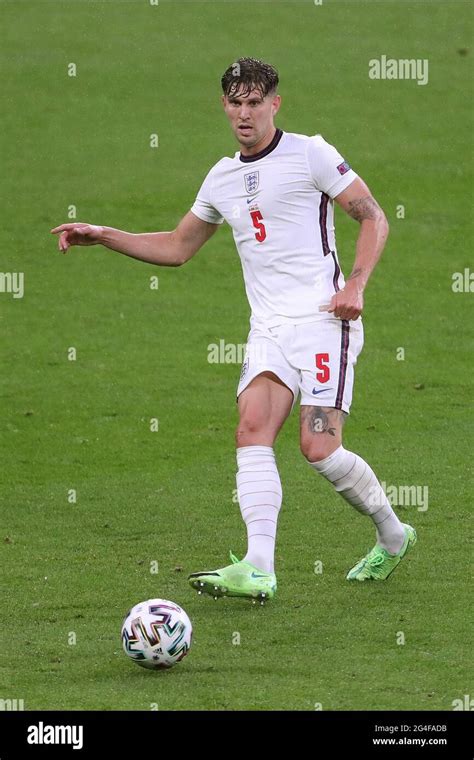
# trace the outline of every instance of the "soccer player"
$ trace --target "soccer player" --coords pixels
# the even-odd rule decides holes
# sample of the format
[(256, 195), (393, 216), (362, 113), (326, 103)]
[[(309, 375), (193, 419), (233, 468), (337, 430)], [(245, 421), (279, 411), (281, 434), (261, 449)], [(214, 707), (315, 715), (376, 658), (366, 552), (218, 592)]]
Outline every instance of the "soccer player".
[[(277, 91), (279, 75), (271, 65), (252, 58), (241, 58), (227, 69), (222, 78), (222, 104), (240, 148), (232, 158), (224, 157), (209, 170), (191, 209), (173, 231), (133, 234), (107, 227), (78, 223), (63, 224), (51, 231), (59, 234), (58, 249), (65, 253), (70, 246), (99, 244), (142, 261), (165, 266), (181, 266), (196, 253), (225, 221), (231, 226), (242, 266), (251, 313), (250, 329), (237, 394), (239, 421), (236, 433), (237, 457), (237, 491), (241, 513), (247, 529), (248, 551), (240, 562), (232, 553), (230, 566), (193, 573), (188, 578), (194, 589), (217, 597), (227, 595), (263, 601), (275, 595), (277, 585), (274, 567), (274, 556), (277, 522), (282, 502), (282, 488), (272, 445), (300, 394), (300, 449), (314, 471), (326, 478), (349, 504), (372, 521), (376, 531), (376, 546), (346, 574), (349, 581), (386, 580), (417, 540), (414, 528), (399, 521), (371, 467), (359, 455), (344, 448), (342, 438), (344, 419), (350, 412), (356, 360), (363, 346), (362, 310), (364, 289), (383, 249), (389, 231), (386, 217), (364, 181), (355, 173), (339, 152), (320, 135), (309, 136), (285, 132), (273, 124), (282, 100)], [(359, 224), (354, 267), (345, 281), (338, 260), (334, 227), (334, 201)]]

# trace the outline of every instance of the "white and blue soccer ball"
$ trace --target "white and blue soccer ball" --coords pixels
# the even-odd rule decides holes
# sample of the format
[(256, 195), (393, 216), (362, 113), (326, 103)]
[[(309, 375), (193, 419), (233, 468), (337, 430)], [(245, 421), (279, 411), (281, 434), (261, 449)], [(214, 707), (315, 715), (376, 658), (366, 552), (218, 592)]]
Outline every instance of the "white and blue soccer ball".
[(162, 599), (150, 599), (134, 606), (126, 615), (123, 623), (121, 632), (123, 648), (126, 654), (139, 665), (145, 668), (158, 670), (172, 667), (184, 658), (188, 654), (192, 641), (192, 624), (186, 612), (174, 602)]

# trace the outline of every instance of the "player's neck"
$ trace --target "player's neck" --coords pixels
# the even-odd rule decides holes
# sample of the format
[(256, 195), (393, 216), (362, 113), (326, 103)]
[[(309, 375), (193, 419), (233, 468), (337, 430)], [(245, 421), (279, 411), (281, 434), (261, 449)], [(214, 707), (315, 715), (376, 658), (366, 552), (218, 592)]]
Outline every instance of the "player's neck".
[(275, 136), (277, 128), (273, 125), (268, 133), (257, 143), (253, 146), (247, 147), (241, 144), (240, 151), (241, 155), (245, 157), (251, 157), (259, 153), (267, 148), (270, 144)]

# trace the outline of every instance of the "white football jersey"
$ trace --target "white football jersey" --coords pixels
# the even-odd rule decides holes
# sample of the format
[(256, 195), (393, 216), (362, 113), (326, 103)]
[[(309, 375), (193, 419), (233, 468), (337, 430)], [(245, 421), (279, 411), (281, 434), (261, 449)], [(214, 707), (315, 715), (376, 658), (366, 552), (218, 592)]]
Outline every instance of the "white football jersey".
[(197, 217), (207, 222), (219, 224), (225, 220), (231, 227), (241, 261), (246, 291), (251, 309), (251, 326), (262, 324), (270, 327), (291, 322), (302, 323), (327, 317), (318, 307), (330, 302), (332, 295), (344, 286), (344, 279), (340, 269), (335, 240), (333, 199), (358, 177), (337, 150), (319, 135), (309, 136), (285, 132), (278, 128), (271, 143), (255, 156), (242, 156), (238, 150), (233, 158), (224, 157), (210, 169), (200, 189), (191, 210)]

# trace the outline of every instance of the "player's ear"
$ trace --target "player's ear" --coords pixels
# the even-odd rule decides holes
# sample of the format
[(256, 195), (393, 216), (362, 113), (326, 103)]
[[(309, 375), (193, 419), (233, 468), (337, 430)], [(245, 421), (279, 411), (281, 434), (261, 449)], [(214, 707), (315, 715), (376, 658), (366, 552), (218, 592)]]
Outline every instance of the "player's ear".
[(275, 115), (278, 111), (280, 107), (281, 103), (281, 97), (280, 95), (276, 95), (273, 100), (272, 105), (272, 114)]

